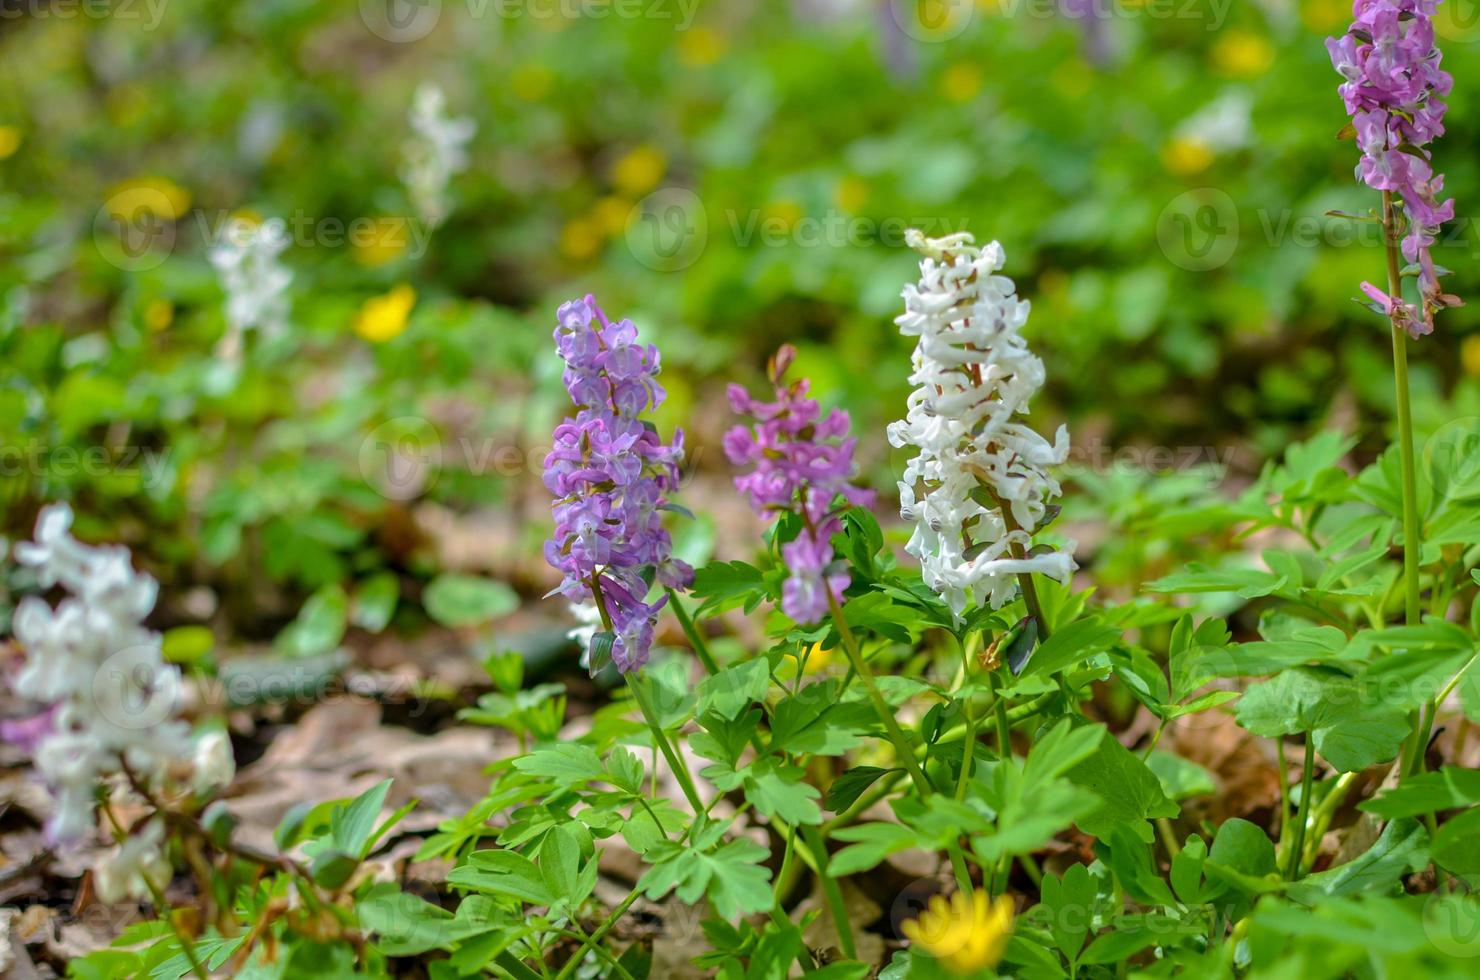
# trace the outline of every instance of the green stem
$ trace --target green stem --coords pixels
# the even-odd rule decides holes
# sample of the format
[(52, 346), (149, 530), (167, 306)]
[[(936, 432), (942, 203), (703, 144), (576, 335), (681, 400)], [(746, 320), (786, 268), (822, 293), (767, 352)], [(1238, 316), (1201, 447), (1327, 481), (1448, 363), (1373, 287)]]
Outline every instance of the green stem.
[(673, 610), (683, 632), (697, 657), (708, 674), (712, 676), (719, 673), (719, 669), (708, 647), (707, 643), (698, 630), (693, 620), (683, 605), (677, 593), (672, 589), (666, 589), (669, 600), (669, 605)]
[(1313, 790), (1315, 754), (1310, 734), (1306, 733), (1300, 797), (1296, 814), (1286, 876), (1289, 881), (1297, 881), (1301, 874), (1303, 850)]
[(832, 915), (841, 950), (848, 959), (857, 959), (856, 944), (843, 895), (837, 881), (828, 871), (828, 854), (824, 840), (818, 827), (804, 824), (801, 829), (804, 841), (812, 854), (816, 872)]
[(828, 600), (830, 612), (846, 654), (854, 671), (863, 683), (874, 708), (895, 748), (897, 753), (919, 792), (926, 796), (935, 790), (915, 757), (912, 747), (894, 717), (893, 710), (885, 700), (873, 674), (862, 655), (857, 642), (835, 597), (828, 591)]
[(1359, 774), (1354, 772), (1340, 774), (1311, 817), (1312, 832), (1306, 843), (1304, 860), (1308, 866), (1314, 863), (1320, 840), (1329, 828), (1337, 810), (1345, 800), (1351, 788), (1356, 782)]
[[(1391, 318), (1391, 326), (1402, 485), (1402, 507), (1405, 602), (1405, 621), (1410, 627), (1421, 623), (1419, 567), (1421, 546), (1421, 532), (1418, 511), (1414, 438), (1412, 424), (1406, 344), (1408, 335), (1399, 317), (1395, 313)], [(1382, 196), (1384, 233), (1389, 295), (1396, 301), (1401, 301), (1401, 276), (1399, 258), (1399, 234), (1391, 192), (1383, 191)], [(1424, 750), (1431, 722), (1424, 711), (1413, 712), (1413, 729), (1400, 779), (1422, 771)]]
[[(583, 945), (582, 950), (571, 957), (557, 975), (555, 980), (567, 980), (577, 969), (582, 958), (581, 952), (587, 949), (595, 949), (641, 894), (634, 889), (626, 899), (613, 910), (602, 924)], [(516, 964), (523, 968), (516, 959)], [(500, 965), (504, 965), (500, 958)]]
[(693, 810), (696, 817), (704, 812), (704, 807), (695, 788), (686, 766), (676, 753), (663, 731), (658, 719), (641, 687), (637, 674), (628, 674), (628, 685), (660, 750), (664, 756), (681, 787)]

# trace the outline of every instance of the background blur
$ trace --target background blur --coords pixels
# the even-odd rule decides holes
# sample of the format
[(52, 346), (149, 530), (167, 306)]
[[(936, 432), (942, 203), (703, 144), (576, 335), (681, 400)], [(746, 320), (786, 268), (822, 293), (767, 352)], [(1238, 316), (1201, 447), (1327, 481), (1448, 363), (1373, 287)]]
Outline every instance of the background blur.
[[(538, 597), (550, 583), (538, 553), (548, 516), (536, 466), (565, 401), (550, 340), (556, 304), (589, 291), (662, 348), (670, 397), (659, 424), (688, 428), (695, 475), (684, 502), (702, 516), (681, 534), (690, 557), (748, 549), (720, 447), (726, 380), (758, 384), (767, 354), (791, 341), (824, 399), (851, 410), (871, 482), (888, 494), (902, 460), (891, 459), (882, 426), (903, 413), (911, 345), (891, 324), (917, 259), (902, 246), (905, 226), (999, 239), (1033, 316), (1027, 331), (1051, 378), (1033, 418), (1045, 430), (1067, 421), (1078, 449), (1067, 494), (1087, 565), (1112, 580), (1121, 555), (1105, 542), (1163, 503), (1231, 491), (1292, 440), (1331, 426), (1359, 435), (1368, 456), (1386, 441), (1392, 387), (1386, 323), (1354, 304), (1358, 281), (1383, 274), (1377, 227), (1324, 216), (1375, 207), (1375, 194), (1354, 184), (1355, 147), (1334, 137), (1346, 122), (1322, 40), (1350, 20), (1343, 0), (726, 0), (258, 0), (3, 0), (0, 4), (0, 476), (8, 535), (25, 534), (42, 500), (72, 499), (84, 534), (128, 542), (174, 597), (165, 618), (220, 621), (245, 636), (269, 637), (309, 603), (333, 627), (419, 617), (418, 590), (441, 570), (489, 576)], [(1461, 297), (1478, 295), (1480, 0), (1447, 0), (1438, 39), (1456, 83), (1435, 160), (1460, 215), (1435, 253)], [(291, 330), (249, 343), (241, 375), (223, 384), (214, 350), (225, 329), (222, 292), (206, 251), (229, 215), (288, 222)], [(442, 87), (450, 115), (475, 120), (468, 170), (451, 178), (449, 217), (434, 230), (414, 212), (402, 178), (412, 96), (426, 82)], [(1474, 306), (1442, 314), (1437, 332), (1413, 348), (1419, 429), (1480, 412), (1480, 323)]]

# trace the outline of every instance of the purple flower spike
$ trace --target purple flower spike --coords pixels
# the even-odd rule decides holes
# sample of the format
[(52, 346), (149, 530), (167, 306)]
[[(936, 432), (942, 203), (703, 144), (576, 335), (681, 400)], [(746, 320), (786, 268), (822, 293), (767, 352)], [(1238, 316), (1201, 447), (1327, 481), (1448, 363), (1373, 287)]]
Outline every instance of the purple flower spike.
[(678, 489), (683, 449), (681, 431), (667, 444), (638, 416), (659, 406), (667, 395), (655, 379), (661, 367), (657, 347), (637, 343), (637, 330), (629, 319), (611, 323), (591, 296), (560, 306), (554, 336), (557, 351), (566, 364), (563, 379), (578, 412), (555, 427), (552, 449), (545, 459), (543, 481), (554, 497), (555, 534), (545, 545), (546, 560), (564, 575), (558, 592), (573, 600), (595, 602), (605, 628), (614, 634), (612, 660), (623, 673), (639, 669), (648, 659), (657, 614), (667, 599), (648, 605), (649, 575), (670, 588), (685, 588), (692, 582), (692, 569), (671, 556), (672, 542), (660, 519), (667, 493)]
[[(1453, 85), (1451, 76), (1440, 69), (1441, 54), (1435, 45), (1432, 19), (1440, 0), (1354, 0), (1354, 20), (1345, 36), (1325, 41), (1333, 66), (1345, 81), (1338, 88), (1350, 117), (1362, 158), (1356, 170), (1358, 178), (1374, 189), (1391, 193), (1407, 218), (1407, 230), (1401, 244), (1406, 261), (1417, 264), (1421, 309), (1384, 294), (1377, 304), (1397, 318), (1414, 338), (1432, 332), (1435, 311), (1462, 305), (1460, 298), (1442, 292), (1438, 279), (1446, 271), (1434, 265), (1430, 251), (1441, 224), (1454, 216), (1454, 200), (1440, 201), (1444, 178), (1433, 171), (1427, 144), (1444, 133), (1445, 98)], [(1363, 290), (1371, 297), (1376, 290), (1364, 284)]]
[(840, 604), (850, 579), (846, 572), (835, 566), (830, 538), (844, 527), (835, 504), (839, 495), (852, 505), (868, 505), (873, 493), (853, 486), (855, 440), (849, 437), (849, 415), (836, 408), (823, 417), (817, 402), (807, 396), (809, 384), (805, 378), (783, 387), (782, 379), (796, 354), (794, 347), (783, 346), (771, 362), (769, 375), (775, 389), (775, 401), (756, 400), (740, 385), (731, 385), (727, 392), (733, 410), (753, 419), (754, 425), (735, 425), (724, 437), (724, 449), (733, 465), (753, 468), (735, 478), (736, 487), (760, 514), (798, 513), (803, 519), (803, 528), (798, 537), (782, 546), (782, 557), (791, 573), (783, 586), (782, 610), (800, 624), (814, 624), (829, 614), (829, 595)]

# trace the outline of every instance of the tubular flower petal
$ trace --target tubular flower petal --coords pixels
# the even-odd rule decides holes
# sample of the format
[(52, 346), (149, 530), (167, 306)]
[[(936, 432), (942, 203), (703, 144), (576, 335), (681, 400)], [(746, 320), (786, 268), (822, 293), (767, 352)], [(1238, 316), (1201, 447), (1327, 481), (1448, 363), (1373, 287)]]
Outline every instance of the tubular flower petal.
[(920, 281), (904, 288), (905, 313), (895, 319), (903, 335), (917, 337), (907, 417), (888, 426), (890, 444), (920, 450), (908, 463), (899, 485), (902, 517), (916, 525), (906, 550), (920, 561), (926, 583), (945, 599), (959, 620), (974, 598), (997, 609), (1013, 597), (1019, 573), (1036, 572), (1066, 583), (1074, 568), (1071, 541), (1065, 551), (1033, 547), (1031, 536), (1047, 518), (1049, 501), (1062, 491), (1047, 467), (1065, 462), (1069, 449), (1067, 428), (1060, 427), (1052, 444), (1020, 420), (1045, 379), (1044, 367), (1019, 333), (1029, 314), (1029, 303), (1018, 299), (1012, 279), (996, 274), (1005, 260), (998, 242), (979, 248), (966, 232), (933, 240), (911, 229), (906, 240), (923, 255)]

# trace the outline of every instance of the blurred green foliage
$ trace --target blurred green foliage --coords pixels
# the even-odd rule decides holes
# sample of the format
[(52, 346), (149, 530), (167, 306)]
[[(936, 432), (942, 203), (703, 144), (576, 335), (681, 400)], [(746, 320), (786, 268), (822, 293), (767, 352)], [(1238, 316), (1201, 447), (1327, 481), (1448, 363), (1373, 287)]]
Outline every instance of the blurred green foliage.
[[(915, 260), (900, 241), (907, 225), (1001, 239), (1021, 292), (1036, 308), (1028, 331), (1050, 371), (1041, 425), (1067, 420), (1080, 446), (1244, 447), (1245, 470), (1316, 428), (1335, 424), (1382, 445), (1391, 397), (1385, 324), (1349, 300), (1383, 265), (1372, 228), (1324, 216), (1376, 204), (1351, 178), (1355, 147), (1333, 138), (1345, 121), (1322, 40), (1349, 19), (1343, 1), (1120, 0), (1098, 21), (1073, 20), (1058, 5), (1005, 0), (949, 5), (911, 0), (448, 2), (406, 8), (312, 0), (158, 0), (157, 4), (4, 4), (0, 50), (9, 74), (0, 105), (0, 431), (8, 530), (24, 528), (41, 499), (69, 498), (178, 577), (269, 578), (300, 594), (394, 566), (430, 578), (425, 551), (396, 540), (394, 513), (419, 498), (465, 507), (508, 503), (561, 404), (548, 335), (557, 301), (590, 290), (663, 347), (671, 396), (659, 424), (688, 426), (711, 467), (724, 421), (717, 381), (754, 374), (781, 341), (797, 343), (820, 392), (851, 409), (874, 484), (894, 479), (881, 426), (903, 412), (909, 348), (890, 323)], [(223, 385), (214, 349), (225, 328), (221, 292), (205, 254), (210, 237), (229, 213), (285, 217), (294, 236), (291, 332), (251, 347), (240, 379)], [(1434, 152), (1461, 215), (1436, 254), (1461, 296), (1474, 294), (1480, 169), (1474, 95), (1480, 88), (1480, 29), (1469, 1), (1450, 0), (1439, 37), (1455, 82), (1447, 133)], [(411, 93), (427, 80), (443, 86), (453, 114), (476, 120), (471, 167), (451, 181), (452, 215), (434, 232), (414, 217), (400, 175)], [(1414, 352), (1420, 426), (1479, 407), (1480, 331), (1472, 308), (1450, 312)], [(366, 325), (362, 304), (404, 283), (416, 291), (408, 322)], [(1082, 490), (1111, 510), (1150, 490), (1119, 485), (1092, 462)], [(403, 445), (427, 467), (388, 493), (376, 474)]]

